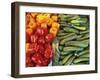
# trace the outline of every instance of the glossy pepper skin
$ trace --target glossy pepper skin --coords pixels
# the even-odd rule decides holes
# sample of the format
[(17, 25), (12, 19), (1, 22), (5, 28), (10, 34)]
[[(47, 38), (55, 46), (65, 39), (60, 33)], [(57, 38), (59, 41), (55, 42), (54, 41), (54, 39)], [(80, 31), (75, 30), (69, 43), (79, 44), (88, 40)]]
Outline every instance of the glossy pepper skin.
[(52, 58), (53, 54), (53, 52), (52, 47), (50, 43), (49, 43), (45, 45), (45, 49), (44, 56), (48, 59)]
[(45, 41), (48, 43), (51, 43), (53, 41), (54, 37), (54, 35), (49, 33), (49, 35), (48, 33), (45, 37)]

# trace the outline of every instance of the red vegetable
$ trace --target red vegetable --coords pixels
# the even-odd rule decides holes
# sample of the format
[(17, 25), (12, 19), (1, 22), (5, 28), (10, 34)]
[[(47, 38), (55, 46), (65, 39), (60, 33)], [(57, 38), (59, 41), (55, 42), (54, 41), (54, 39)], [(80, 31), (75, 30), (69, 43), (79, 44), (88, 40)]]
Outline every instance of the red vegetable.
[(44, 55), (44, 53), (45, 49), (43, 45), (39, 45), (39, 48), (38, 53), (40, 53)]
[(48, 66), (48, 65), (50, 61), (50, 59), (45, 58), (43, 61), (43, 66)]
[(32, 54), (30, 53), (26, 53), (26, 66), (28, 67), (32, 67), (36, 65), (32, 62), (31, 58)]
[(31, 67), (35, 66), (35, 63), (33, 63), (30, 57), (26, 57), (26, 67)]
[(36, 43), (32, 43), (30, 46), (30, 47), (33, 51), (34, 53), (38, 52), (39, 48), (39, 45)]
[(40, 44), (45, 44), (45, 40), (44, 37), (39, 37), (38, 42)]
[(44, 28), (44, 33), (45, 31), (44, 35), (46, 36), (49, 32), (50, 31), (46, 28)]
[(52, 58), (53, 54), (53, 51), (51, 45), (46, 45), (49, 46), (45, 49), (44, 56), (48, 59)]
[(43, 28), (39, 27), (36, 29), (36, 34), (40, 36), (43, 36), (45, 33)]
[(39, 37), (35, 34), (31, 36), (31, 42), (35, 43), (36, 41), (37, 43), (38, 38)]
[(37, 53), (35, 53), (32, 58), (32, 61), (37, 64), (40, 65), (44, 64), (43, 63), (43, 58), (41, 54)]
[(52, 42), (54, 38), (53, 34), (50, 34), (50, 33), (46, 35), (45, 38), (46, 42), (52, 43), (50, 42)]
[(30, 43), (30, 37), (26, 32), (26, 43)]

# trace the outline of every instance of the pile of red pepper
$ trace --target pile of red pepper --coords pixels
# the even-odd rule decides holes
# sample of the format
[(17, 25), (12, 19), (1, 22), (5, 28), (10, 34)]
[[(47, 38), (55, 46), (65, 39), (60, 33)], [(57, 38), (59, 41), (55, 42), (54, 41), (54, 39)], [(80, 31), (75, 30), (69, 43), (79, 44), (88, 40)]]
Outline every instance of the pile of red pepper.
[[(48, 63), (49, 65), (51, 58), (52, 60), (53, 54), (53, 50), (51, 45), (53, 40), (54, 40), (55, 36), (55, 31), (54, 31), (54, 35), (53, 32), (52, 30), (56, 30), (55, 29), (55, 27), (54, 29), (50, 27), (52, 24), (53, 24), (54, 27), (56, 25), (54, 24), (58, 24), (56, 23), (51, 23), (51, 24), (50, 26), (49, 18), (51, 19), (50, 16), (52, 15), (48, 14), (49, 15), (45, 14), (44, 16), (44, 14), (28, 13), (26, 15), (26, 67), (44, 66), (48, 66)], [(48, 19), (49, 21), (47, 21)], [(48, 25), (49, 23), (49, 27)], [(59, 28), (59, 25), (58, 26)], [(56, 31), (57, 33), (57, 30)]]

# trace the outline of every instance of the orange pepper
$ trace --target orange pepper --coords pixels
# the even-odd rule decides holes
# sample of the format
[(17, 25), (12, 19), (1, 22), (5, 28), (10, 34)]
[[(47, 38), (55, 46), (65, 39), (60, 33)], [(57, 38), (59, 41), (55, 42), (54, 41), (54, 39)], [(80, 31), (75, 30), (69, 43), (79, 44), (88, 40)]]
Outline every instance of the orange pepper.
[(43, 28), (47, 28), (47, 24), (46, 23), (42, 23), (41, 26)]
[(38, 13), (31, 13), (32, 18), (35, 18), (37, 14)]
[(26, 49), (29, 49), (30, 43), (26, 43)]
[(60, 25), (59, 23), (55, 22), (52, 23), (52, 28), (56, 28), (59, 29)]
[(30, 14), (27, 13), (26, 16), (26, 25), (29, 24), (30, 18)]
[(29, 24), (29, 27), (33, 29), (34, 30), (35, 29), (37, 25), (36, 26), (36, 22), (31, 20)]
[(28, 35), (32, 35), (33, 31), (31, 28), (27, 28), (26, 31), (26, 32)]
[(58, 31), (57, 28), (50, 28), (50, 31), (49, 32), (53, 34), (55, 37)]

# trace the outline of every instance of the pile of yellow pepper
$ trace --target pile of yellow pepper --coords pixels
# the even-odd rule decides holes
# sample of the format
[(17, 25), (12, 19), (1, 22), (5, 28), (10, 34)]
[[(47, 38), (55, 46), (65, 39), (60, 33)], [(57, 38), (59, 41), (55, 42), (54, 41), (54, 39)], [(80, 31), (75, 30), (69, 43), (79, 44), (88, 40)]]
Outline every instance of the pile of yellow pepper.
[[(55, 37), (59, 29), (60, 25), (57, 21), (58, 21), (58, 17), (57, 14), (41, 13), (27, 13), (29, 14), (25, 17), (27, 17), (26, 20), (27, 18), (26, 23), (29, 22), (29, 25), (26, 26), (26, 28), (29, 27), (31, 28), (26, 29), (26, 31), (31, 33), (37, 26), (41, 26), (41, 27), (45, 28), (49, 27), (49, 29), (50, 27), (49, 32), (52, 33)], [(28, 20), (29, 20), (29, 21), (28, 22)]]

